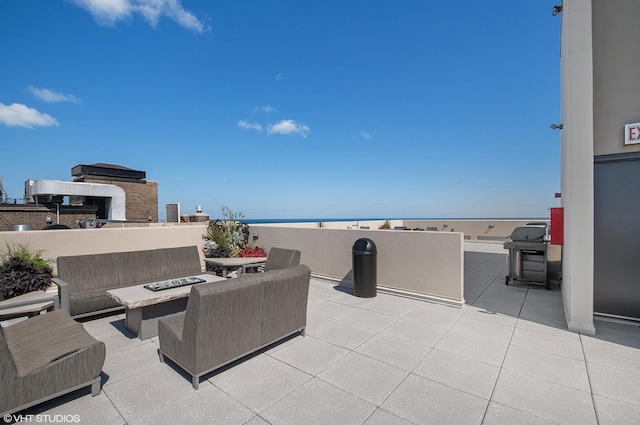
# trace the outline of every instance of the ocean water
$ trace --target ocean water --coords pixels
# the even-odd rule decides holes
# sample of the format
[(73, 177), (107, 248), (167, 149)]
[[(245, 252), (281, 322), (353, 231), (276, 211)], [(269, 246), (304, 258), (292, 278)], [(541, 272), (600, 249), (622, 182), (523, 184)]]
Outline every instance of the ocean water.
[(444, 217), (440, 218), (436, 217), (426, 218), (409, 218), (405, 217), (399, 218), (386, 218), (306, 218), (268, 219), (254, 219), (244, 218), (240, 221), (250, 224), (286, 223), (303, 223), (332, 222), (347, 222), (370, 221), (399, 220), (465, 220), (469, 221), (482, 220), (548, 220), (548, 217), (525, 217), (504, 217), (500, 218), (494, 217), (474, 218), (460, 218)]

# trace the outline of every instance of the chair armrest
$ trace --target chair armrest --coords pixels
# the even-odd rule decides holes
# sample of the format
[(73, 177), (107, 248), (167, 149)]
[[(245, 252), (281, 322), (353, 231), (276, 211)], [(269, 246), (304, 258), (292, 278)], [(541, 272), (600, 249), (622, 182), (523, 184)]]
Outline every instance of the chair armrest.
[(53, 278), (52, 282), (58, 286), (58, 301), (56, 304), (55, 309), (62, 309), (70, 311), (70, 289), (69, 284), (58, 278)]
[(46, 303), (50, 301), (56, 301), (56, 296), (42, 291), (36, 291), (17, 296), (6, 300), (0, 301), (0, 311), (21, 307), (38, 304)]

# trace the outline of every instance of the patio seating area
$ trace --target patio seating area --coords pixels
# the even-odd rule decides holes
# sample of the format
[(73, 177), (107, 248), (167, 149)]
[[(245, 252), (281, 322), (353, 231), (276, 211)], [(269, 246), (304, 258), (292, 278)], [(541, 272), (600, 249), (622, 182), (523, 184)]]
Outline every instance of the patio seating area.
[(158, 357), (158, 337), (141, 340), (125, 331), (124, 313), (86, 320), (82, 324), (91, 335), (106, 344), (106, 358), (102, 375), (102, 392), (94, 398), (85, 388), (17, 414), (77, 415), (81, 423), (102, 424), (344, 424), (558, 424), (637, 424), (640, 417), (640, 327), (597, 320), (595, 337), (567, 331), (560, 288), (554, 284), (548, 292), (543, 286), (519, 284), (505, 285), (506, 251), (497, 243), (465, 242), (465, 305), (462, 309), (380, 293), (374, 298), (355, 298), (348, 286), (312, 277), (309, 294), (306, 336), (296, 335), (202, 377), (199, 390), (193, 390), (190, 376), (169, 361), (161, 363)]

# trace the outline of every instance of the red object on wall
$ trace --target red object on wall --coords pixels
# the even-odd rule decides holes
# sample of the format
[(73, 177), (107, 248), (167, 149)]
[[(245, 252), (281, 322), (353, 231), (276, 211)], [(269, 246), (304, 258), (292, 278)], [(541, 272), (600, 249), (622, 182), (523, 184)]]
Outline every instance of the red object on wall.
[(550, 234), (551, 239), (550, 243), (557, 245), (564, 245), (564, 213), (563, 207), (555, 207), (550, 209), (551, 213)]

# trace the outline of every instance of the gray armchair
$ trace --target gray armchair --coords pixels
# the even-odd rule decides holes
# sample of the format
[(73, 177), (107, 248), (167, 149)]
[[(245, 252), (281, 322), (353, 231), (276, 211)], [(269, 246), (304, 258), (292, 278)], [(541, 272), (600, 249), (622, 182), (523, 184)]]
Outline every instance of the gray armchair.
[(269, 250), (264, 269), (265, 272), (299, 265), (300, 263), (301, 252), (297, 250), (273, 247)]
[(87, 333), (83, 326), (72, 319), (66, 310), (57, 310), (52, 312), (30, 318), (7, 327), (0, 328), (0, 367), (2, 378), (0, 389), (0, 414), (4, 415), (19, 411), (37, 404), (90, 385), (93, 397), (100, 393), (100, 374), (105, 360), (106, 348), (104, 343), (95, 339)]

